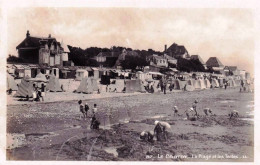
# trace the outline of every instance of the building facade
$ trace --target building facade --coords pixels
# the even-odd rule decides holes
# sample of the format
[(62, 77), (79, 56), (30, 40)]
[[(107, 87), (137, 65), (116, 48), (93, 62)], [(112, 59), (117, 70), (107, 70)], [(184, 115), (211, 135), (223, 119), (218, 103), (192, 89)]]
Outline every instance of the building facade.
[[(35, 64), (39, 64), (41, 66), (45, 66), (58, 67), (63, 66), (63, 62), (64, 53), (64, 49), (61, 45), (59, 41), (58, 43), (57, 40), (49, 35), (49, 37), (39, 37), (31, 36), (29, 32), (27, 30), (26, 37), (16, 48), (18, 50), (18, 54), (20, 58), (21, 58), (27, 63)], [(68, 51), (65, 52), (68, 53)], [(64, 60), (68, 60), (66, 59), (64, 59)]]

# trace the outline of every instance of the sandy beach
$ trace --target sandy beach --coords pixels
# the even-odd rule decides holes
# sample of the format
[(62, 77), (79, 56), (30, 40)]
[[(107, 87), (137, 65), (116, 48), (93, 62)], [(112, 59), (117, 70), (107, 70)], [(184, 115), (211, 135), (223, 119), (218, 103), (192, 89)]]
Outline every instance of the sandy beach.
[[(7, 109), (7, 134), (9, 141), (7, 141), (7, 160), (106, 160), (111, 161), (115, 160), (128, 161), (203, 161), (253, 161), (254, 149), (254, 124), (253, 119), (254, 101), (254, 97), (253, 93), (240, 93), (238, 88), (230, 88), (226, 90), (222, 89), (211, 89), (189, 92), (182, 92), (146, 94), (137, 93), (129, 94), (118, 93), (96, 94), (90, 95), (65, 92), (63, 93), (47, 93), (45, 102), (35, 103), (32, 102), (28, 104), (9, 98)], [(154, 141), (153, 143), (139, 140), (139, 134), (144, 130), (154, 130), (154, 120), (166, 121), (172, 126), (168, 131), (168, 142), (163, 142)], [(92, 109), (95, 102), (98, 106), (98, 112), (97, 116), (101, 123), (101, 130), (90, 130), (90, 118), (83, 120), (80, 116), (79, 108), (77, 100), (82, 99), (84, 104), (87, 101)], [(201, 117), (196, 121), (191, 121), (187, 120), (183, 112), (190, 107), (196, 98), (199, 101), (197, 109)], [(238, 110), (240, 117), (235, 119), (229, 119), (228, 114), (230, 110)], [(202, 109), (207, 107), (211, 108), (215, 115), (211, 116), (205, 116)], [(178, 106), (181, 116), (173, 116), (173, 105)]]

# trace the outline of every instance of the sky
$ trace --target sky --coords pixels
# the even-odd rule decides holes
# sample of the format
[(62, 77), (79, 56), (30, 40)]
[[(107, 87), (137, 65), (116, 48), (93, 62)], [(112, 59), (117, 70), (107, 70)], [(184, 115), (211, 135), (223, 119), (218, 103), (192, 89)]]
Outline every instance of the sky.
[(90, 47), (105, 47), (120, 46), (129, 47), (135, 49), (142, 49), (146, 50), (151, 48), (157, 51), (164, 51), (164, 45), (169, 46), (174, 43), (185, 46), (190, 55), (200, 55), (205, 62), (211, 57), (218, 57), (223, 64), (229, 66), (237, 66), (241, 69), (247, 70), (254, 75), (254, 52), (255, 46), (254, 25), (253, 12), (249, 9), (226, 9), (220, 8), (216, 9), (210, 8), (206, 9), (190, 8), (103, 8), (77, 8), (19, 8), (9, 9), (7, 18), (8, 32), (8, 54), (17, 55), (16, 46), (23, 41), (26, 35), (26, 31), (29, 30), (32, 36), (46, 37), (50, 34), (58, 40), (75, 47), (80, 47), (83, 49)]

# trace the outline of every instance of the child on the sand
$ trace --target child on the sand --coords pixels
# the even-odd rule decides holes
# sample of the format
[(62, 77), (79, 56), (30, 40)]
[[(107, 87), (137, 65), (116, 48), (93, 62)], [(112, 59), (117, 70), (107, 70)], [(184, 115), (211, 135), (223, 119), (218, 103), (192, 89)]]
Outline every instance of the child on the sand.
[(174, 112), (174, 116), (178, 116), (179, 115), (178, 112), (178, 107), (176, 106), (173, 107)]
[(196, 99), (192, 105), (192, 107), (194, 111), (196, 116), (198, 116), (197, 109), (197, 105), (198, 101)]
[[(80, 111), (83, 115), (84, 120), (85, 118), (85, 116), (84, 107), (82, 103), (82, 100), (79, 100), (78, 102)], [(81, 119), (81, 114), (80, 117)]]
[(144, 131), (140, 133), (140, 139), (150, 142), (152, 142), (153, 141), (154, 133), (153, 131)]

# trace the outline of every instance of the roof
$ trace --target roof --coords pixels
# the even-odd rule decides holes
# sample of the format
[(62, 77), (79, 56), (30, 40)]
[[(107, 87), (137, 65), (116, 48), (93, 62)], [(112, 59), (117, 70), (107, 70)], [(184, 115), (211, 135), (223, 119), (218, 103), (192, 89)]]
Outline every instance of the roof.
[(64, 52), (69, 53), (71, 51), (69, 50), (67, 45), (63, 43), (63, 40), (61, 43), (61, 47), (63, 48)]
[(224, 67), (224, 66), (217, 57), (210, 57), (206, 63), (207, 66), (212, 67)]
[(234, 71), (238, 70), (237, 66), (227, 66), (230, 71)]
[(175, 58), (170, 56), (166, 54), (164, 54), (163, 57), (168, 60), (178, 60), (176, 59)]
[(186, 52), (187, 52), (186, 48), (182, 45), (179, 45), (175, 43), (174, 43), (165, 51), (167, 52), (171, 52), (175, 55), (182, 55)]
[(49, 47), (50, 47), (52, 43), (58, 43), (56, 44), (60, 46), (60, 43), (56, 41), (56, 39), (52, 37), (46, 38), (48, 37), (41, 37), (29, 36), (25, 38), (16, 48), (16, 49), (27, 48), (40, 48), (40, 46), (44, 46), (47, 43)]
[(87, 72), (87, 70), (81, 69), (77, 69), (76, 72)]
[(190, 59), (194, 60), (198, 60), (202, 63), (200, 64), (205, 64), (205, 63), (202, 58), (198, 55), (191, 55)]

